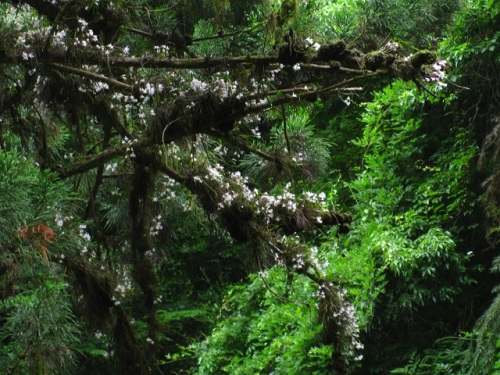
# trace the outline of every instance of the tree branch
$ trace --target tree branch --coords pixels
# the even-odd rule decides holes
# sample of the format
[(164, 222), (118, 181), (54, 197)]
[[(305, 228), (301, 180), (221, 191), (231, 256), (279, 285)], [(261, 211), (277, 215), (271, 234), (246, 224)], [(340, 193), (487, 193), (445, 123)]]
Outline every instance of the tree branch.
[(74, 74), (94, 80), (106, 83), (112, 87), (117, 87), (121, 89), (129, 92), (133, 92), (133, 87), (127, 84), (104, 75), (73, 67), (56, 63), (48, 63), (47, 66), (56, 69), (69, 72)]
[(77, 164), (62, 170), (58, 171), (58, 174), (61, 179), (69, 178), (80, 173), (86, 172), (103, 164), (117, 157), (122, 156), (126, 154), (130, 148), (136, 149), (137, 148), (142, 148), (146, 146), (150, 143), (149, 140), (143, 141), (145, 140), (130, 144), (124, 144), (113, 148), (107, 149), (98, 154), (84, 160)]

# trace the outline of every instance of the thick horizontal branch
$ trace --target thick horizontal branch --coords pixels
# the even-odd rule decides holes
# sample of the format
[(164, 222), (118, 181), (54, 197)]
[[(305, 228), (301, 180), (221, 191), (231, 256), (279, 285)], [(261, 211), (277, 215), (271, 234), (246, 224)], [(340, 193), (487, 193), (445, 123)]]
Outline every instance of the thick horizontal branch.
[(97, 81), (107, 83), (111, 87), (116, 87), (126, 91), (132, 92), (134, 87), (123, 82), (108, 77), (104, 75), (73, 67), (61, 64), (55, 63), (50, 63), (46, 65), (50, 66), (49, 67), (68, 72)]
[(279, 61), (277, 56), (265, 56), (259, 55), (235, 57), (211, 57), (184, 59), (165, 57), (155, 57), (146, 55), (141, 57), (109, 57), (109, 64), (113, 66), (156, 68), (185, 69), (201, 69), (222, 67), (231, 66), (235, 66), (243, 64), (265, 64), (278, 63)]
[[(104, 151), (80, 162), (76, 165), (58, 172), (61, 178), (66, 178), (95, 168), (115, 158), (126, 154), (129, 149), (138, 149), (147, 146), (159, 145), (172, 142), (179, 138), (190, 134), (201, 133), (214, 135), (213, 129), (218, 130), (218, 123), (209, 123), (205, 122), (199, 126), (196, 124), (187, 125), (183, 121), (179, 121), (175, 126), (170, 126), (178, 121), (169, 119), (169, 123), (162, 127), (163, 131), (157, 132), (157, 136), (131, 144), (124, 144)], [(380, 73), (369, 73), (364, 76), (358, 76), (320, 90), (312, 89), (297, 88), (298, 94), (289, 94), (290, 90), (287, 90), (285, 94), (263, 104), (249, 107), (224, 117), (224, 121), (235, 121), (249, 114), (261, 112), (276, 106), (287, 103), (318, 98), (319, 96), (328, 94), (337, 90), (346, 85), (362, 78), (379, 74)], [(252, 148), (240, 139), (223, 134), (228, 140), (246, 151), (254, 153), (268, 160), (272, 160), (279, 163), (273, 156)], [(84, 75), (89, 74), (95, 75), (97, 74), (88, 72), (84, 74), (79, 69), (67, 67), (62, 68), (58, 65), (54, 66), (71, 72)], [(207, 116), (200, 115), (199, 118), (204, 119), (211, 118), (207, 113)], [(113, 80), (109, 83), (120, 83)], [(101, 75), (97, 75), (96, 79), (100, 79)], [(211, 112), (215, 108), (209, 108)], [(222, 135), (217, 131), (218, 136)], [(156, 126), (162, 126), (161, 123)]]
[[(61, 51), (53, 51), (42, 58), (41, 62), (47, 62), (81, 64), (93, 64), (103, 66), (150, 68), (179, 69), (196, 69), (221, 68), (244, 65), (269, 65), (273, 64), (296, 65), (291, 63), (283, 62), (279, 56), (273, 55), (251, 55), (231, 57), (205, 57), (182, 59), (184, 58), (164, 57), (156, 56), (148, 54), (138, 57), (130, 56), (113, 56), (100, 54), (93, 51), (80, 51), (74, 59)], [(363, 69), (355, 69), (342, 66), (339, 61), (338, 65), (297, 63), (305, 68), (311, 69), (340, 71), (346, 74), (354, 74), (359, 75), (367, 72)], [(0, 63), (19, 63), (23, 61), (22, 53), (15, 53), (15, 54), (0, 56)], [(311, 61), (323, 61), (313, 57)]]
[(103, 151), (96, 155), (87, 158), (81, 161), (75, 165), (62, 170), (58, 171), (58, 175), (62, 178), (66, 178), (82, 173), (86, 172), (120, 156), (126, 155), (129, 150), (138, 148), (142, 148), (148, 145), (149, 141), (140, 141), (129, 144), (125, 144), (112, 148)]
[[(367, 72), (363, 75), (350, 78), (333, 85), (320, 89), (302, 87), (290, 88), (272, 91), (266, 93), (250, 95), (249, 98), (266, 97), (275, 94), (275, 99), (270, 100), (266, 103), (255, 105), (248, 108), (236, 118), (240, 118), (253, 113), (258, 113), (283, 104), (315, 99), (325, 95), (329, 95), (337, 91), (344, 90), (343, 86), (347, 85), (365, 78), (376, 76), (387, 72), (381, 70), (376, 72)], [(358, 88), (346, 88), (349, 90), (354, 91), (358, 91)]]
[[(320, 53), (312, 54), (305, 60), (290, 59), (286, 56), (278, 55), (251, 55), (231, 57), (206, 57), (183, 59), (185, 58), (164, 57), (146, 53), (138, 57), (103, 53), (102, 49), (92, 46), (84, 48), (80, 47), (71, 49), (71, 53), (60, 47), (52, 47), (40, 52), (39, 46), (34, 46), (23, 49), (10, 49), (0, 46), (0, 63), (11, 64), (26, 64), (25, 54), (35, 53), (38, 64), (43, 63), (47, 64), (54, 63), (77, 66), (88, 65), (96, 65), (104, 67), (126, 67), (149, 68), (180, 69), (194, 69), (223, 68), (244, 65), (262, 65), (281, 64), (288, 66), (299, 64), (304, 68), (310, 69), (339, 71), (348, 75), (353, 74), (357, 75), (364, 74), (366, 70), (377, 70), (392, 64), (398, 64), (407, 60), (388, 55), (382, 55), (375, 65), (369, 54), (365, 55), (345, 50), (341, 56), (334, 55), (330, 56)], [(1, 35), (0, 39), (8, 40), (8, 35)]]
[[(187, 59), (155, 56), (147, 53), (140, 57), (109, 55), (105, 55), (99, 51), (89, 50), (80, 50), (72, 56), (59, 49), (51, 49), (42, 56), (38, 56), (37, 62), (48, 64), (52, 63), (69, 64), (76, 66), (87, 65), (96, 65), (104, 67), (125, 67), (148, 68), (179, 69), (196, 69), (221, 68), (245, 64), (252, 65), (266, 65), (280, 62), (277, 56), (252, 55), (235, 57), (214, 57), (192, 58)], [(20, 50), (2, 51), (0, 47), (0, 63), (9, 64), (26, 64), (27, 62), (23, 56), (24, 51)]]
[[(261, 227), (261, 231), (265, 233), (266, 220), (261, 215), (256, 213), (255, 208), (246, 201), (238, 201), (238, 203), (227, 206), (223, 204), (223, 195), (229, 191), (221, 190), (221, 186), (214, 186), (198, 176), (181, 175), (163, 162), (156, 160), (155, 164), (157, 169), (187, 188), (194, 194), (198, 196), (205, 210), (209, 213), (216, 213), (220, 216), (222, 225), (226, 228), (233, 238), (239, 242), (250, 241), (254, 236), (248, 233), (252, 228)], [(274, 216), (267, 219), (268, 225), (281, 228), (284, 234), (292, 234), (328, 226), (340, 226), (340, 231), (346, 232), (353, 217), (348, 213), (341, 213), (333, 210), (327, 211), (318, 208), (311, 204), (304, 202), (298, 203), (298, 207), (294, 213), (286, 209), (275, 207)]]

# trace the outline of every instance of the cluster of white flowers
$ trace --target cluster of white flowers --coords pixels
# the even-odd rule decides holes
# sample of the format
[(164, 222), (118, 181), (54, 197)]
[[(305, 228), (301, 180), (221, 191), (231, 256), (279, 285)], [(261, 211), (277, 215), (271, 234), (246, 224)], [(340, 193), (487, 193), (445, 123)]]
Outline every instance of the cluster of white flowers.
[(301, 164), (304, 160), (304, 156), (302, 152), (298, 152), (295, 156), (292, 157), (292, 161), (297, 164)]
[(278, 73), (282, 71), (284, 67), (284, 64), (280, 63), (281, 64), (277, 65), (275, 69), (270, 69), (269, 72), (269, 77), (271, 81), (274, 81), (277, 77)]
[(149, 82), (144, 79), (140, 80), (134, 84), (139, 88), (139, 101), (145, 103), (152, 99), (157, 93), (162, 93), (165, 89), (165, 85), (162, 83), (155, 83)]
[[(246, 115), (246, 116), (236, 122), (237, 126), (240, 127), (244, 126), (245, 128), (249, 128), (252, 135), (253, 136), (257, 139), (261, 139), (262, 135), (260, 131), (259, 126), (263, 122), (264, 118), (262, 114), (254, 113), (252, 114)], [(245, 152), (241, 152), (241, 156), (243, 156)]]
[(162, 221), (163, 219), (161, 214), (160, 214), (153, 218), (152, 223), (153, 224), (151, 228), (150, 229), (150, 235), (153, 236), (157, 236), (160, 232), (163, 227)]
[(179, 93), (180, 96), (183, 97), (187, 96), (190, 89), (190, 91), (196, 94), (202, 94), (211, 93), (221, 100), (221, 101), (237, 93), (238, 86), (237, 82), (230, 82), (225, 75), (230, 73), (226, 72), (224, 73), (218, 73), (214, 76), (212, 80), (208, 82), (202, 81), (195, 77), (193, 77), (189, 84), (189, 90), (185, 91)]
[(223, 182), (223, 173), (222, 173), (224, 169), (223, 166), (217, 163), (214, 167), (210, 166), (207, 167), (207, 175), (206, 173), (205, 177), (207, 180), (216, 182), (221, 183)]
[[(82, 79), (78, 87), (78, 91), (84, 93), (91, 93), (92, 95), (96, 95), (100, 93), (107, 92), (110, 90), (109, 84), (105, 82), (101, 81)], [(82, 69), (92, 73), (101, 74), (97, 66), (87, 65), (82, 65)], [(99, 121), (94, 121), (95, 124)], [(115, 106), (111, 103), (112, 107)], [(113, 95), (113, 99), (115, 98)]]
[(118, 163), (114, 162), (113, 163), (107, 164), (105, 167), (105, 172), (108, 173), (115, 173), (117, 171)]
[(153, 301), (153, 304), (159, 304), (163, 301), (163, 297), (162, 295), (158, 295)]
[(215, 147), (213, 151), (219, 155), (224, 156), (228, 154), (228, 148), (223, 145), (224, 144), (220, 144), (216, 147)]
[(275, 214), (278, 209), (283, 209), (291, 214), (297, 210), (297, 200), (296, 195), (288, 191), (288, 184), (282, 194), (274, 195), (269, 195), (267, 192), (261, 195), (258, 201), (258, 206), (257, 211), (264, 215), (266, 223), (268, 223), (275, 218)]
[(125, 272), (120, 275), (121, 279), (117, 285), (116, 286), (114, 290), (117, 294), (119, 297), (124, 298), (126, 297), (127, 293), (133, 289), (132, 282), (130, 276)]
[(155, 46), (154, 45), (154, 49), (155, 53), (160, 54), (165, 54), (169, 51), (169, 47), (167, 45), (163, 45), (157, 46), (159, 45)]
[(432, 83), (436, 83), (438, 89), (441, 89), (447, 86), (447, 84), (443, 82), (446, 76), (445, 70), (446, 66), (446, 61), (442, 60), (438, 60), (433, 64), (431, 66), (432, 70), (425, 75), (424, 80), (427, 82)]
[(133, 147), (133, 145), (139, 142), (138, 139), (127, 139), (129, 138), (125, 136), (123, 140), (122, 139), (122, 144), (125, 144), (129, 146), (126, 149), (127, 155), (126, 153), (124, 159), (135, 158), (136, 156)]
[(210, 86), (206, 83), (202, 81), (197, 79), (198, 78), (193, 78), (191, 82), (191, 87), (192, 91), (199, 94), (203, 94), (207, 92), (209, 87)]
[(79, 226), (80, 230), (80, 234), (79, 232), (80, 237), (84, 239), (85, 241), (89, 242), (91, 241), (91, 237), (89, 233), (86, 231), (87, 227), (87, 225), (83, 224)]
[(217, 95), (220, 99), (224, 99), (236, 93), (238, 87), (237, 82), (231, 83), (227, 81), (222, 78), (218, 77), (213, 81), (211, 89), (211, 92)]
[(181, 161), (181, 160), (183, 153), (180, 148), (176, 143), (172, 142), (163, 146), (162, 155), (163, 153), (165, 157), (165, 161), (175, 160), (177, 161)]
[(178, 189), (178, 183), (174, 180), (165, 176), (160, 183), (161, 188), (158, 189), (159, 195), (153, 197), (153, 202), (157, 202), (161, 200), (171, 201), (175, 200), (179, 198), (176, 192)]
[(317, 52), (320, 49), (321, 45), (313, 40), (312, 38), (306, 38), (305, 40), (308, 47), (313, 49), (313, 50)]
[(239, 150), (234, 150), (236, 151), (233, 151), (232, 155), (234, 156), (233, 161), (239, 158), (242, 158), (245, 154), (243, 150), (237, 151)]
[(253, 127), (255, 128), (251, 128), (251, 132), (254, 138), (259, 139), (263, 138), (262, 137), (262, 136), (258, 127)]
[(65, 51), (67, 48), (67, 42), (66, 44), (67, 37), (67, 32), (64, 28), (63, 30), (56, 31), (52, 36), (52, 44), (53, 46), (57, 46), (64, 49)]
[(62, 227), (64, 224), (64, 219), (59, 215), (61, 214), (57, 213), (55, 219), (55, 223), (56, 221), (57, 226)]
[(123, 105), (126, 112), (130, 111), (134, 107), (139, 105), (139, 100), (132, 95), (125, 95), (121, 93), (117, 92), (118, 93), (113, 93), (111, 98), (112, 100), (111, 105), (110, 105), (112, 109), (118, 106), (119, 105)]
[[(174, 75), (169, 76), (171, 91), (173, 95), (183, 99), (188, 98), (193, 98), (193, 94), (197, 95), (210, 93), (221, 102), (228, 98), (233, 97), (239, 100), (243, 99), (247, 95), (257, 94), (265, 91), (269, 89), (269, 84), (274, 78), (274, 76), (257, 80), (253, 77), (244, 83), (240, 82), (236, 79), (232, 79), (229, 71), (216, 73), (208, 79), (202, 80), (193, 73), (192, 77), (188, 79)], [(261, 98), (261, 95), (257, 95), (260, 99), (249, 99), (246, 103), (247, 106), (251, 107), (269, 102), (267, 98)], [(194, 108), (196, 104), (194, 100), (188, 105), (188, 109)], [(179, 91), (177, 87), (185, 87), (185, 89)]]
[[(141, 94), (145, 97), (151, 97), (155, 95), (156, 89), (156, 85), (149, 83), (151, 82), (146, 82), (143, 87), (140, 87), (139, 90)], [(163, 90), (163, 86), (162, 84), (160, 91)]]
[(88, 28), (88, 22), (83, 19), (78, 19), (78, 23), (79, 25), (77, 30), (79, 34), (77, 36), (74, 41), (74, 47), (88, 47), (97, 44), (99, 38), (94, 33), (92, 29)]
[(261, 98), (259, 99), (252, 99), (245, 102), (246, 107), (251, 108), (257, 107), (261, 106), (266, 105), (269, 103), (269, 99), (267, 98)]
[(267, 278), (269, 275), (269, 270), (267, 269), (262, 270), (258, 271), (258, 275), (263, 278)]
[(322, 299), (330, 298), (331, 294), (336, 292), (340, 304), (333, 314), (332, 318), (336, 321), (342, 332), (341, 333), (344, 339), (349, 340), (345, 349), (344, 355), (356, 361), (362, 360), (363, 355), (359, 353), (364, 347), (360, 340), (359, 324), (354, 305), (346, 299), (347, 292), (343, 289), (338, 290), (332, 283), (327, 283), (319, 286), (314, 296), (321, 300)]
[(98, 43), (95, 47), (98, 51), (102, 52), (105, 56), (110, 56), (114, 50), (115, 49), (113, 45), (109, 44), (104, 46), (99, 44)]
[(392, 53), (396, 52), (399, 48), (400, 47), (398, 43), (396, 42), (390, 41), (386, 43), (381, 49), (382, 52), (391, 53)]
[(222, 197), (223, 201), (219, 203), (219, 205), (222, 209), (225, 206), (230, 207), (234, 199), (237, 195), (232, 192), (225, 192)]
[(23, 52), (22, 55), (23, 60), (28, 61), (34, 59), (35, 59), (35, 55), (34, 52)]
[(293, 216), (299, 207), (306, 204), (311, 204), (317, 206), (324, 206), (326, 197), (324, 193), (318, 194), (306, 191), (302, 196), (298, 196), (290, 191), (291, 185), (289, 182), (280, 194), (271, 195), (267, 192), (261, 193), (256, 189), (250, 189), (248, 177), (244, 176), (239, 172), (231, 172), (226, 178), (223, 173), (223, 167), (217, 163), (214, 167), (208, 166), (206, 174), (193, 177), (194, 181), (200, 183), (204, 181), (210, 183), (216, 183), (220, 189), (224, 192), (218, 205), (219, 210), (238, 204), (255, 207), (256, 213), (262, 216), (265, 223), (270, 225), (271, 221), (279, 220), (281, 215)]
[(63, 228), (64, 223), (67, 222), (71, 221), (73, 218), (73, 216), (62, 216), (61, 212), (59, 211), (58, 211), (55, 216), (55, 218), (54, 220), (57, 226), (61, 228), (62, 226)]
[[(91, 241), (91, 237), (89, 233), (86, 231), (87, 227), (85, 224), (83, 224), (79, 226), (80, 231), (79, 234), (84, 243), (80, 251), (80, 255), (86, 255), (89, 251), (87, 244)], [(95, 257), (95, 253), (91, 252), (90, 254), (92, 258)]]
[(231, 172), (226, 181), (222, 184), (222, 188), (226, 191), (223, 196), (223, 200), (218, 204), (219, 209), (231, 206), (233, 202), (243, 204), (254, 204), (257, 200), (258, 194), (258, 190), (256, 189), (251, 190), (248, 185), (249, 184), (248, 177), (244, 176), (239, 172)]
[(146, 251), (144, 254), (145, 257), (151, 259), (151, 261), (154, 257), (155, 259), (156, 253), (156, 248), (152, 248), (152, 249)]
[(318, 248), (314, 246), (314, 247), (310, 248), (309, 251), (309, 259), (312, 264), (318, 269), (323, 272), (326, 272), (329, 265), (329, 261), (327, 260), (321, 259), (319, 254), (318, 252)]
[(36, 80), (35, 86), (33, 91), (35, 92), (36, 96), (33, 103), (39, 106), (45, 106), (45, 105), (40, 99), (41, 93), (44, 86), (48, 80), (47, 76), (43, 76), (39, 75)]
[(345, 98), (341, 98), (341, 99), (344, 103), (345, 104), (348, 106), (350, 106), (351, 102), (351, 100), (350, 96), (348, 96), (344, 99)]
[[(107, 83), (98, 81), (92, 81), (91, 83), (91, 87), (94, 94), (97, 94), (102, 91), (107, 91), (109, 90), (109, 86)], [(80, 90), (80, 87), (79, 88)]]
[(297, 253), (299, 254), (295, 254), (292, 261), (292, 267), (296, 269), (302, 269), (305, 267), (306, 263), (303, 254)]
[(32, 29), (21, 33), (18, 37), (16, 41), (16, 45), (17, 47), (28, 48), (32, 47), (37, 41), (40, 37), (40, 31), (45, 32), (43, 31), (48, 32), (49, 29), (45, 27), (46, 28), (42, 28), (44, 27), (36, 29), (38, 31), (34, 31), (35, 29)]

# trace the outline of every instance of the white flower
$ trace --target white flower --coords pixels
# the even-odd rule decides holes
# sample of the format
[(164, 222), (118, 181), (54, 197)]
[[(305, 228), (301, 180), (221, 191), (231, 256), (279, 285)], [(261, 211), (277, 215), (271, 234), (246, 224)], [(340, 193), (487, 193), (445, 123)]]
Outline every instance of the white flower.
[(208, 90), (208, 86), (206, 83), (199, 80), (195, 78), (193, 78), (191, 82), (191, 86), (193, 90), (194, 91), (198, 93), (204, 93)]
[(295, 71), (299, 71), (301, 68), (300, 64), (298, 63), (297, 63), (293, 66), (293, 70)]

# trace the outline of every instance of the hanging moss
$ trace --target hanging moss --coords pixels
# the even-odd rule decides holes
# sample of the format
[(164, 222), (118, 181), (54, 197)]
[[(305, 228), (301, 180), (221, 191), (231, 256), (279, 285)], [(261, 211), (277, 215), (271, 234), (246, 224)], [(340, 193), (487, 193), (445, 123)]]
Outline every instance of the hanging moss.
[(340, 292), (337, 288), (331, 285), (323, 284), (320, 288), (321, 297), (318, 306), (318, 313), (323, 326), (322, 334), (324, 344), (333, 344), (332, 356), (334, 369), (338, 375), (342, 375), (347, 374), (347, 360), (346, 355), (349, 349), (350, 343), (350, 335), (347, 327), (350, 322), (345, 315), (345, 310)]
[(430, 64), (436, 61), (436, 55), (434, 52), (426, 50), (421, 50), (416, 53), (412, 56), (411, 61), (412, 66), (416, 69), (420, 69), (424, 64)]
[(234, 127), (235, 121), (237, 116), (245, 110), (245, 103), (242, 101), (232, 96), (222, 100), (218, 95), (210, 92), (200, 96), (195, 102), (191, 111), (190, 110), (192, 127), (198, 132), (200, 128), (212, 128), (228, 134)]
[(317, 54), (318, 59), (323, 61), (340, 60), (345, 56), (346, 52), (346, 45), (344, 41), (340, 41), (332, 43), (323, 45), (318, 51), (318, 56)]
[(112, 298), (114, 286), (114, 282), (109, 273), (93, 268), (83, 260), (67, 256), (64, 262), (68, 270), (71, 271), (75, 278), (75, 284), (83, 296), (84, 302), (83, 306), (84, 314), (91, 326), (100, 329), (109, 323), (111, 315), (111, 309), (114, 305)]
[(115, 355), (118, 360), (117, 365), (117, 372), (124, 375), (145, 375), (150, 373), (149, 365), (143, 353), (139, 348), (130, 322), (126, 315), (121, 308), (118, 307), (116, 323), (114, 328), (113, 335), (115, 342)]
[(294, 64), (307, 61), (310, 57), (308, 52), (310, 52), (308, 47), (308, 43), (302, 38), (298, 36), (295, 30), (291, 29), (283, 35), (283, 39), (284, 43), (280, 44), (278, 41), (277, 46), (277, 50), (279, 62), (283, 64)]
[(140, 349), (134, 335), (132, 326), (127, 316), (120, 305), (115, 304), (113, 300), (114, 286), (114, 280), (107, 272), (95, 269), (89, 266), (85, 261), (68, 256), (64, 261), (67, 269), (71, 271), (75, 278), (75, 284), (82, 294), (84, 299), (84, 315), (92, 327), (96, 329), (102, 329), (113, 323), (113, 318), (112, 313), (116, 312), (113, 331), (113, 339), (114, 343), (117, 369), (120, 374), (149, 374), (149, 367), (144, 355)]
[(231, 236), (236, 242), (241, 243), (248, 242), (252, 236), (252, 230), (250, 230), (249, 225), (254, 215), (254, 212), (248, 208), (244, 208), (240, 207), (236, 204), (224, 209), (220, 214), (222, 223)]
[(365, 64), (366, 68), (372, 71), (375, 71), (383, 67), (387, 64), (386, 59), (386, 55), (382, 52), (378, 51), (374, 51), (367, 54), (365, 58)]
[(149, 232), (152, 225), (153, 208), (152, 207), (152, 195), (154, 187), (156, 173), (156, 169), (144, 157), (139, 155), (136, 159), (136, 164), (135, 171), (132, 183), (132, 188), (129, 197), (129, 211), (132, 222), (131, 235), (131, 245), (133, 264), (134, 269), (132, 273), (134, 278), (144, 295), (144, 304), (148, 312), (152, 314), (153, 303), (155, 296), (154, 287), (157, 281), (151, 261), (146, 257), (146, 253), (155, 247)]

